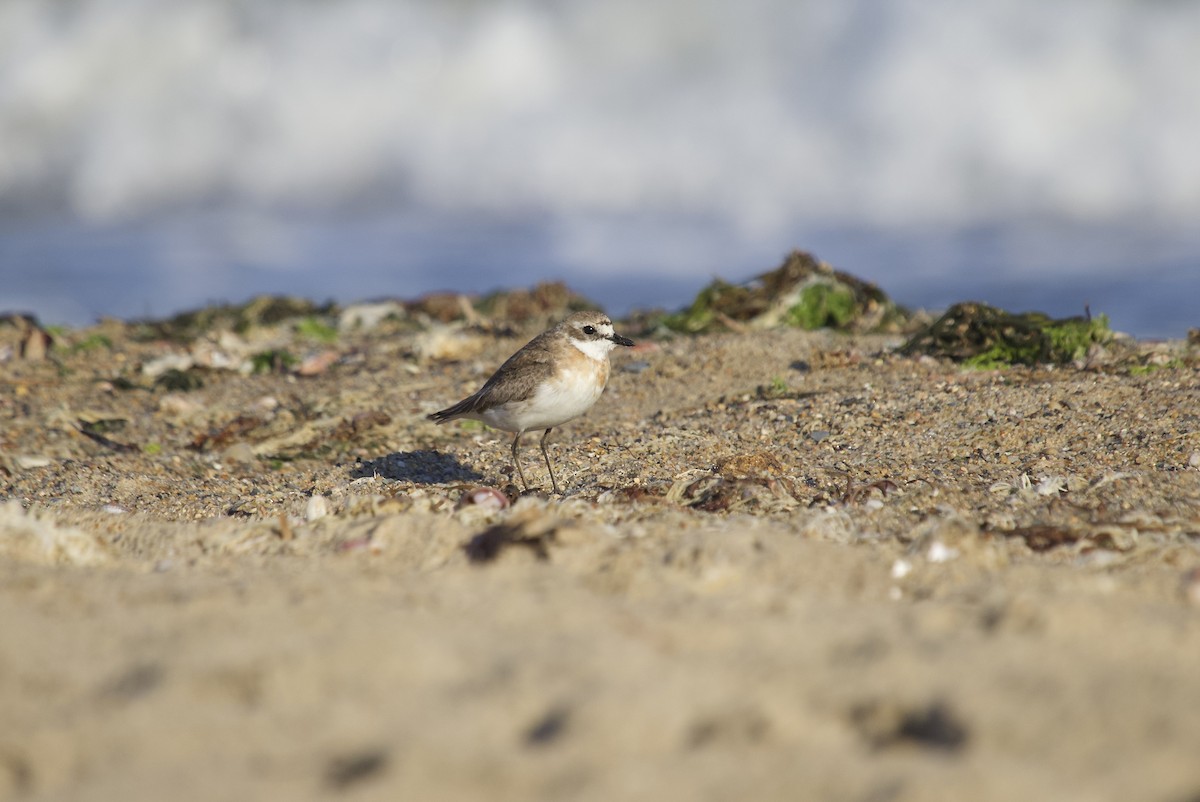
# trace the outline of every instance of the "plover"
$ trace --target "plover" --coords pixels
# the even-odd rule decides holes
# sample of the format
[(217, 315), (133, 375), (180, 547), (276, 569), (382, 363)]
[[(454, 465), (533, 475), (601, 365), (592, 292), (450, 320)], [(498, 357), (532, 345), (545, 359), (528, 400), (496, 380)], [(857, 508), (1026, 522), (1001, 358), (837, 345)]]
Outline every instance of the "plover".
[(552, 429), (585, 413), (598, 399), (604, 390), (610, 372), (609, 353), (616, 345), (633, 346), (632, 341), (615, 333), (611, 320), (601, 312), (577, 312), (539, 335), (507, 359), (477, 392), (452, 406), (427, 416), (438, 424), (461, 418), (478, 420), (492, 427), (515, 434), (511, 449), (512, 459), (525, 490), (530, 490), (518, 458), (518, 445), (525, 432), (544, 430), (540, 444), (555, 494), (560, 492), (546, 447), (546, 439)]

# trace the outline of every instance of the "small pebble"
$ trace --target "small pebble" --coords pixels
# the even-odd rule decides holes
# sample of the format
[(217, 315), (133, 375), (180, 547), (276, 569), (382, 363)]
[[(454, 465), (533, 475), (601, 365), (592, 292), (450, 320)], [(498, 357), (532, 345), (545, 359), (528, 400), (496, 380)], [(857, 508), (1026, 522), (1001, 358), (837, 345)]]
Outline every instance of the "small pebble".
[(369, 331), (375, 328), (389, 316), (403, 317), (405, 310), (400, 304), (393, 301), (357, 304), (346, 307), (339, 316), (338, 327), (341, 331), (354, 330)]
[(927, 552), (927, 558), (930, 562), (937, 563), (947, 562), (958, 557), (960, 553), (957, 549), (948, 546), (940, 541), (934, 541), (930, 546)]
[(304, 359), (296, 370), (297, 374), (301, 376), (315, 376), (321, 374), (337, 361), (340, 355), (338, 351), (330, 349), (309, 356)]
[(1067, 482), (1065, 478), (1060, 476), (1046, 476), (1033, 488), (1038, 495), (1047, 496), (1056, 496), (1065, 491)]
[[(257, 456), (254, 452), (253, 448), (247, 443), (236, 443), (223, 452), (222, 457), (226, 462), (237, 464), (249, 464), (257, 461)], [(214, 464), (214, 468), (218, 467)]]
[(48, 457), (34, 456), (17, 456), (13, 459), (17, 467), (24, 470), (28, 469), (44, 467), (51, 465), (54, 461)]
[(163, 395), (158, 404), (159, 411), (168, 416), (185, 417), (201, 411), (203, 407), (200, 403), (189, 398), (181, 393), (168, 393)]
[(1196, 468), (1200, 468), (1200, 451), (1195, 451), (1190, 454), (1188, 461), (1189, 467)]
[(143, 364), (142, 373), (149, 378), (155, 378), (170, 370), (185, 371), (192, 367), (195, 363), (193, 357), (187, 354), (177, 354), (173, 353), (164, 355)]
[(304, 516), (307, 522), (312, 522), (324, 517), (329, 514), (329, 507), (327, 498), (323, 495), (318, 494), (311, 497), (306, 504)]
[(463, 494), (459, 502), (459, 506), (475, 505), (484, 508), (498, 511), (509, 507), (509, 498), (496, 488), (488, 487), (477, 487)]

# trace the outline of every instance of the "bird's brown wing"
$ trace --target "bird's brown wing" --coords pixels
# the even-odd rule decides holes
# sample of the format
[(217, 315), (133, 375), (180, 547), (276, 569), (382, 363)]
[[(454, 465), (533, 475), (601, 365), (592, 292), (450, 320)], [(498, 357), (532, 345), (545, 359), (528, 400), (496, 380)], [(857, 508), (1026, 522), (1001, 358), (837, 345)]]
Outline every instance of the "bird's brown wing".
[(429, 415), (430, 419), (440, 423), (512, 402), (525, 400), (532, 396), (538, 385), (551, 377), (554, 371), (551, 353), (543, 341), (544, 335), (540, 335), (510, 357), (501, 366), (476, 393), (448, 408)]
[(555, 372), (551, 352), (543, 347), (540, 336), (511, 356), (473, 397), (476, 401), (473, 408), (477, 411), (531, 398), (538, 386), (553, 376)]

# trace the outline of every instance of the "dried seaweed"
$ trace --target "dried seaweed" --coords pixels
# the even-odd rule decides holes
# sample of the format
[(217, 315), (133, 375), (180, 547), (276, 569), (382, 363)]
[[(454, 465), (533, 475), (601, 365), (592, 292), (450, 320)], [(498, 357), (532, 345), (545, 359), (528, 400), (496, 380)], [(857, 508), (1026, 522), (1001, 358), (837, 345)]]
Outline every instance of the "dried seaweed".
[(1014, 313), (982, 303), (965, 302), (956, 304), (930, 325), (910, 338), (899, 351), (905, 355), (923, 354), (951, 359), (971, 367), (990, 368), (1014, 365), (1067, 364), (1084, 357), (1093, 344), (1105, 344), (1113, 337), (1106, 315), (1089, 315), (1057, 319), (1039, 312)]

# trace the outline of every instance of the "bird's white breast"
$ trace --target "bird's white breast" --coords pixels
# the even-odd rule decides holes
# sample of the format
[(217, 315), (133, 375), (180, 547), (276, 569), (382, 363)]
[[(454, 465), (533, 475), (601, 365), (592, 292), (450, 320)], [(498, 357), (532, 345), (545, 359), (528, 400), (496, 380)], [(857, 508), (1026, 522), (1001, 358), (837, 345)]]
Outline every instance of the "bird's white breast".
[(493, 427), (509, 431), (534, 431), (558, 426), (583, 414), (598, 400), (604, 389), (608, 373), (606, 361), (576, 356), (564, 360), (557, 373), (539, 386), (529, 398), (519, 402), (512, 402), (481, 412), (479, 418)]

